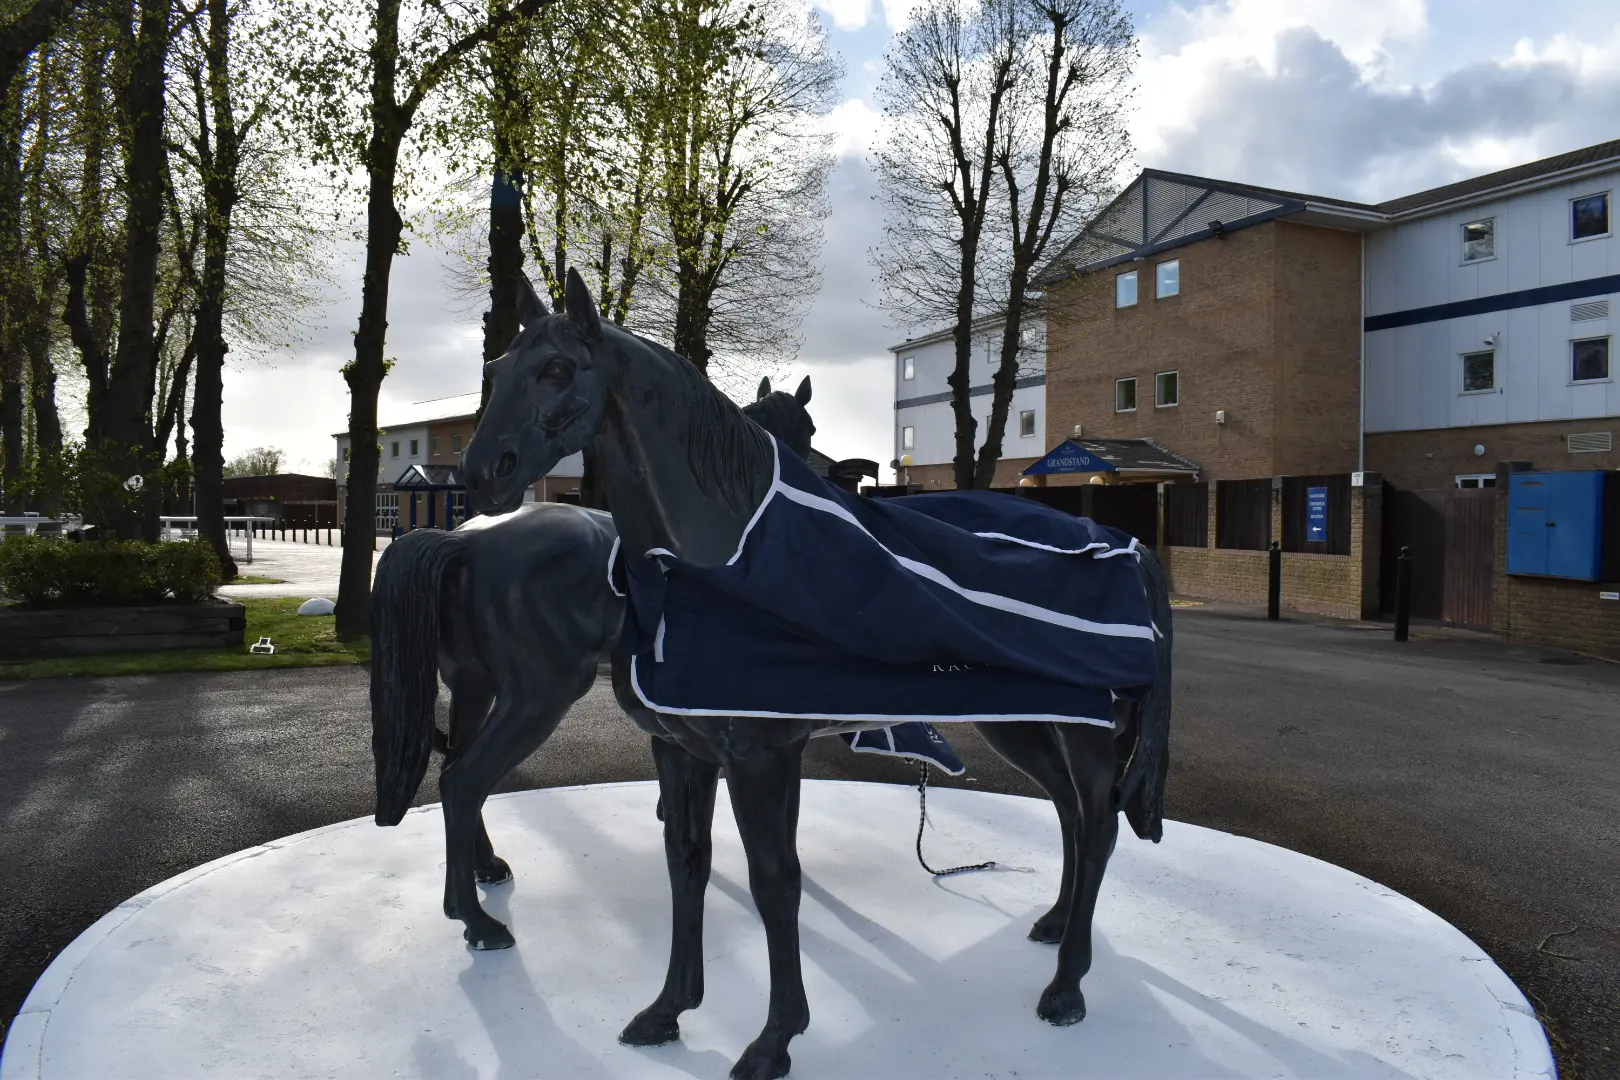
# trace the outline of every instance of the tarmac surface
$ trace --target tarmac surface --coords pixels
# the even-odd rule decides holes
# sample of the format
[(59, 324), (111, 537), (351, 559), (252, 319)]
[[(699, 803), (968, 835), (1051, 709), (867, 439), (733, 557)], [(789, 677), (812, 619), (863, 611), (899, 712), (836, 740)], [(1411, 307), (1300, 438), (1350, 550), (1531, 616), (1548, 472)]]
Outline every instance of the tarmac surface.
[[(219, 595), (237, 599), (253, 597), (323, 597), (336, 601), (342, 557), (341, 539), (336, 531), (313, 530), (308, 533), (312, 541), (253, 539), (253, 562), (245, 561), (245, 541), (243, 537), (232, 538), (233, 554), (237, 557), (240, 575), (278, 579), (280, 584), (230, 584), (218, 589)], [(388, 537), (378, 537), (372, 566), (390, 541)], [(306, 535), (290, 531), (288, 535)], [(325, 544), (329, 535), (332, 545)]]
[[(1495, 958), (1534, 1003), (1547, 1029), (1564, 1078), (1620, 1076), (1620, 666), (1457, 634), (1414, 630), (1414, 641), (1397, 646), (1385, 628), (1300, 619), (1274, 623), (1206, 607), (1178, 610), (1176, 705), (1168, 811), (1172, 817), (1274, 843), (1339, 864), (1400, 891), (1459, 927)], [(54, 955), (107, 910), (158, 881), (241, 848), (372, 812), (366, 669), (327, 669), (0, 683), (0, 1031)], [(600, 682), (542, 750), (507, 778), (499, 790), (652, 778), (645, 740), (618, 711)], [(812, 744), (805, 775), (914, 784), (915, 771), (899, 762), (851, 754), (837, 739)], [(952, 785), (1037, 796), (965, 726), (947, 732), (970, 770)], [(955, 863), (949, 832), (935, 830), (924, 841), (935, 866)], [(418, 802), (438, 799), (431, 770)]]

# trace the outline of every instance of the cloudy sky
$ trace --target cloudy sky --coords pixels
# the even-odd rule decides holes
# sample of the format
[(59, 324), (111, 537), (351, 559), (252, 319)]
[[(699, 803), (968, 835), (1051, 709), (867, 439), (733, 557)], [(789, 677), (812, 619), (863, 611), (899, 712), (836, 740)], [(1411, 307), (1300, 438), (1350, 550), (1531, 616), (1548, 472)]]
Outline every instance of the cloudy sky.
[[(1620, 7), (1608, 0), (1214, 0), (1204, 3), (1125, 0), (1142, 41), (1133, 132), (1136, 167), (1154, 167), (1340, 197), (1377, 201), (1620, 136)], [(889, 458), (892, 393), (886, 348), (898, 339), (886, 316), (868, 304), (873, 292), (866, 251), (882, 228), (864, 155), (885, 49), (911, 0), (818, 0), (832, 42), (848, 67), (843, 101), (832, 116), (839, 152), (823, 256), (823, 287), (803, 327), (804, 346), (789, 372), (813, 375), (818, 447), (836, 457)], [(225, 386), (226, 455), (267, 444), (286, 450), (290, 469), (320, 473), (334, 453), (331, 434), (347, 426), (347, 392), (338, 369), (351, 355), (350, 335), (358, 316), (358, 260), (339, 261), (328, 305), (308, 313), (306, 340), (291, 354), (235, 361)], [(480, 317), (450, 295), (446, 255), (421, 241), (394, 268), (388, 353), (399, 361), (384, 386), (379, 414), (384, 424), (434, 413), (479, 385)]]

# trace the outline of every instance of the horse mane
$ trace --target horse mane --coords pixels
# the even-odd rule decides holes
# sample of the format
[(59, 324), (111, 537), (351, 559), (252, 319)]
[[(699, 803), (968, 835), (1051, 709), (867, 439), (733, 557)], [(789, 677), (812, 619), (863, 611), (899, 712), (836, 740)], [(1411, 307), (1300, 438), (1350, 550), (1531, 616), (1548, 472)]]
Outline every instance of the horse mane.
[[(677, 400), (669, 404), (684, 419), (687, 460), (699, 488), (705, 495), (718, 494), (734, 512), (752, 511), (755, 493), (751, 491), (754, 462), (772, 457), (771, 436), (747, 418), (743, 411), (687, 359), (669, 348), (620, 327), (604, 324), (603, 331), (619, 334), (664, 360), (676, 375)], [(634, 371), (633, 362), (624, 369)]]

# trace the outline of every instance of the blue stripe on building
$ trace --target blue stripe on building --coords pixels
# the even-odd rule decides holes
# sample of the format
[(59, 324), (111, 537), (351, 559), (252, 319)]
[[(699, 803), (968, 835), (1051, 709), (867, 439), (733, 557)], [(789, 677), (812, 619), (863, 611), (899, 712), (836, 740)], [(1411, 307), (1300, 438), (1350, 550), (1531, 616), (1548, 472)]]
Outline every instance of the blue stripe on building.
[(1368, 317), (1364, 320), (1364, 332), (1369, 332), (1572, 300), (1620, 292), (1620, 274), (1535, 288)]
[[(940, 393), (905, 399), (897, 399), (895, 403), (896, 410), (951, 401), (952, 393), (948, 391)], [(1045, 385), (1045, 375), (1036, 375), (1015, 380), (1015, 390)], [(969, 388), (969, 398), (987, 396), (993, 393), (994, 387), (990, 384)]]

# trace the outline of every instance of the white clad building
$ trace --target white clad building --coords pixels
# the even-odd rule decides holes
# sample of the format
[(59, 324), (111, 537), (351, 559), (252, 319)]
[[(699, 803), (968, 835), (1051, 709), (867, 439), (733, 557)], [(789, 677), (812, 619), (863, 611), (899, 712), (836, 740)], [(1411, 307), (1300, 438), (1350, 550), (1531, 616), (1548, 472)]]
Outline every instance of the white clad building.
[(1620, 194), (1620, 140), (1384, 203), (1385, 222), (1365, 236), (1364, 421), (1367, 468), (1421, 487), (1483, 485), (1497, 461), (1531, 461), (1540, 469), (1569, 470), (1620, 468), (1613, 434), (1620, 416), (1620, 383), (1616, 382), (1612, 332), (1620, 309), (1620, 239), (1615, 238), (1616, 199)]
[[(894, 460), (912, 459), (898, 468), (898, 483), (912, 483), (928, 489), (954, 489), (955, 421), (947, 379), (956, 365), (953, 332), (948, 329), (893, 345), (895, 415), (893, 436)], [(1020, 370), (1011, 402), (994, 487), (1016, 487), (1021, 471), (1045, 454), (1045, 413), (1044, 326), (1039, 319), (1026, 319)], [(975, 327), (970, 376), (970, 401), (977, 423), (975, 449), (983, 444), (992, 402), (992, 377), (998, 364), (1002, 339), (1002, 319), (995, 317), (980, 321)]]

